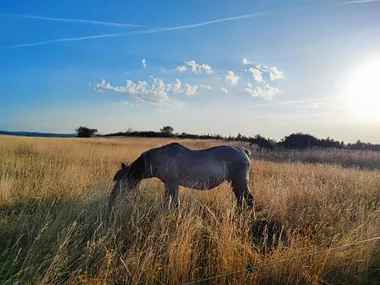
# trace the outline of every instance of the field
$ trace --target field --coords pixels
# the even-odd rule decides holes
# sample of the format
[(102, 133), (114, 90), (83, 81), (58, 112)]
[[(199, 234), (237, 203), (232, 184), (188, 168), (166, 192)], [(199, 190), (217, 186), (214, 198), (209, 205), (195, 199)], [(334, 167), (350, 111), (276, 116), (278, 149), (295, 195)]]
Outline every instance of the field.
[[(256, 199), (256, 221), (247, 208), (238, 215), (234, 196), (227, 184), (206, 192), (180, 188), (180, 211), (168, 211), (163, 208), (163, 184), (155, 179), (145, 180), (140, 188), (122, 199), (113, 215), (107, 215), (107, 200), (112, 184), (113, 175), (123, 161), (130, 163), (148, 148), (170, 142), (166, 139), (118, 138), (70, 139), (0, 136), (0, 284), (122, 284), (180, 284), (256, 266), (262, 267), (203, 281), (198, 284), (380, 284), (380, 240), (356, 244), (352, 243), (380, 235), (380, 157), (377, 153), (336, 151), (252, 153), (251, 160), (250, 187)], [(203, 141), (181, 140), (184, 145), (196, 149), (222, 144), (217, 141)], [(322, 253), (304, 256), (317, 251)]]

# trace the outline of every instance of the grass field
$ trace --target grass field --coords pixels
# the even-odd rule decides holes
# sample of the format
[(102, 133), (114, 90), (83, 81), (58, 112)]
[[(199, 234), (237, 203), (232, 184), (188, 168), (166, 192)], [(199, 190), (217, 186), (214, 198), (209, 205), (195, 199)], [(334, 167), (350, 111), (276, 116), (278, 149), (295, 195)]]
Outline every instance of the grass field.
[[(236, 214), (236, 201), (228, 185), (224, 184), (214, 190), (203, 192), (182, 188), (180, 196), (181, 203), (179, 212), (163, 210), (163, 184), (155, 179), (145, 180), (140, 188), (120, 201), (113, 217), (107, 216), (107, 200), (112, 184), (112, 177), (122, 161), (131, 162), (148, 148), (170, 142), (164, 139), (125, 139), (119, 138), (73, 139), (33, 138), (0, 136), (0, 284), (110, 284), (114, 283), (141, 284), (179, 284), (216, 275), (291, 258), (380, 235), (380, 157), (375, 153), (321, 151), (310, 153), (293, 153), (252, 154), (250, 180), (250, 187), (256, 199), (257, 221), (253, 220), (248, 208), (240, 215)], [(297, 259), (247, 272), (233, 274), (199, 284), (380, 284), (380, 241), (373, 241), (336, 250), (329, 250), (317, 255)], [(200, 141), (182, 140), (183, 145), (198, 149), (220, 144), (216, 141)]]

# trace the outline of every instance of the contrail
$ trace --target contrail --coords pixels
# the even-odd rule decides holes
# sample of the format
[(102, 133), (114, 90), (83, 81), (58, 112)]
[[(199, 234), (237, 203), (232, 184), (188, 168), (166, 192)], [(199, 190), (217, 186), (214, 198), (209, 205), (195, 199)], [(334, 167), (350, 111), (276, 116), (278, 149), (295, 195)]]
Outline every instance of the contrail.
[(338, 3), (340, 5), (356, 4), (368, 3), (375, 2), (380, 2), (380, 0), (354, 0), (352, 1), (346, 1)]
[[(8, 48), (13, 48), (42, 45), (70, 41), (77, 41), (101, 38), (124, 36), (130, 35), (143, 34), (147, 34), (165, 32), (177, 30), (195, 28), (227, 21), (233, 21), (242, 19), (255, 17), (268, 15), (274, 13), (274, 11), (266, 11), (268, 12), (263, 12), (248, 14), (237, 16), (224, 18), (203, 22), (187, 25), (180, 26), (166, 27), (144, 30), (126, 33), (108, 34), (99, 35), (82, 37), (60, 39), (30, 43), (8, 46)], [(43, 17), (31, 15), (8, 14), (0, 13), (0, 15), (27, 18), (46, 20), (54, 21), (73, 22), (88, 24), (99, 25), (111, 27), (144, 27), (140, 25), (138, 25), (117, 23), (98, 21), (78, 19), (69, 19), (59, 18)], [(358, 4), (363, 3), (380, 2), (380, 0), (354, 0), (350, 1), (346, 1), (338, 3), (338, 5)], [(311, 8), (309, 7), (299, 7), (299, 9)]]
[(187, 25), (170, 27), (166, 27), (147, 30), (139, 31), (128, 33), (128, 35), (140, 34), (144, 34), (155, 33), (171, 31), (176, 30), (187, 29), (199, 27), (227, 21), (233, 21), (242, 19), (255, 17), (267, 15), (273, 13), (272, 11), (268, 12), (265, 12), (248, 14), (239, 16), (231, 17), (224, 18), (210, 21), (203, 22)]
[[(166, 27), (147, 30), (138, 31), (126, 33), (107, 34), (92, 36), (72, 38), (60, 39), (45, 41), (30, 43), (16, 45), (8, 46), (8, 48), (13, 48), (42, 45), (70, 41), (77, 41), (93, 39), (100, 38), (114, 37), (131, 35), (156, 33), (165, 32), (176, 30), (195, 28), (208, 25), (226, 21), (231, 21), (260, 16), (267, 15), (274, 12), (264, 12), (260, 13), (256, 13), (224, 18), (215, 20), (198, 23), (187, 25), (170, 27)], [(86, 21), (84, 20), (76, 20), (79, 21)]]
[(45, 41), (30, 43), (16, 45), (8, 46), (8, 48), (16, 48), (21, 47), (34, 46), (43, 45), (61, 42), (76, 41), (86, 40), (93, 39), (101, 38), (114, 37), (122, 35), (123, 34), (105, 34), (101, 35), (89, 36), (84, 37), (68, 38), (60, 39)]
[(121, 28), (126, 27), (142, 27), (141, 25), (129, 24), (122, 23), (118, 23), (99, 21), (92, 20), (78, 19), (57, 18), (49, 17), (30, 15), (12, 14), (8, 14), (0, 13), (0, 15), (5, 16), (34, 19), (43, 20), (53, 21), (66, 22), (76, 23), (89, 24), (102, 26), (111, 27)]

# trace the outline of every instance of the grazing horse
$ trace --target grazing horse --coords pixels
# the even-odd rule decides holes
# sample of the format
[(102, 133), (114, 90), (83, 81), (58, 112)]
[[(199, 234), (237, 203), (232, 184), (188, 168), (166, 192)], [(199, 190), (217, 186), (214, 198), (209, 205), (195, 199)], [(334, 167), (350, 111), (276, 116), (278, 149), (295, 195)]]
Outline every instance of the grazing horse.
[(165, 184), (164, 199), (165, 204), (168, 208), (171, 203), (177, 208), (179, 203), (179, 185), (200, 190), (208, 190), (216, 187), (225, 181), (230, 182), (234, 193), (237, 199), (238, 208), (241, 208), (243, 198), (245, 199), (249, 207), (253, 208), (254, 204), (254, 198), (249, 189), (248, 182), (249, 177), (250, 161), (249, 159), (250, 151), (242, 147), (219, 146), (201, 150), (191, 150), (177, 143), (172, 143), (163, 146), (150, 149), (141, 154), (131, 165), (121, 164), (121, 168), (117, 171), (114, 177), (115, 184), (110, 195), (109, 206), (111, 209), (116, 198), (121, 192), (127, 192), (136, 187), (141, 180), (154, 177), (158, 178)]
[(255, 138), (251, 139), (249, 144), (250, 146), (254, 145), (254, 144), (258, 146), (257, 148), (257, 152), (262, 152), (260, 151), (264, 148), (267, 149), (267, 153), (269, 150), (273, 151), (273, 146), (270, 141), (266, 140), (267, 139), (260, 137)]

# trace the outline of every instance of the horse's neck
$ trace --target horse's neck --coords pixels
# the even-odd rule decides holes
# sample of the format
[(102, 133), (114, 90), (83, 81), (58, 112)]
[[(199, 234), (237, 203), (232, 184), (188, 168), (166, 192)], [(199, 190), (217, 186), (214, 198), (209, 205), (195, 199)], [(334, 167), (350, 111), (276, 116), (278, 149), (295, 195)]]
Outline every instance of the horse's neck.
[(140, 182), (141, 180), (145, 178), (146, 169), (145, 168), (145, 158), (143, 153), (142, 155), (133, 162), (130, 167), (131, 175), (134, 181), (136, 181), (136, 183)]
[(258, 143), (261, 145), (265, 145), (266, 144), (266, 140), (262, 139), (258, 140)]

